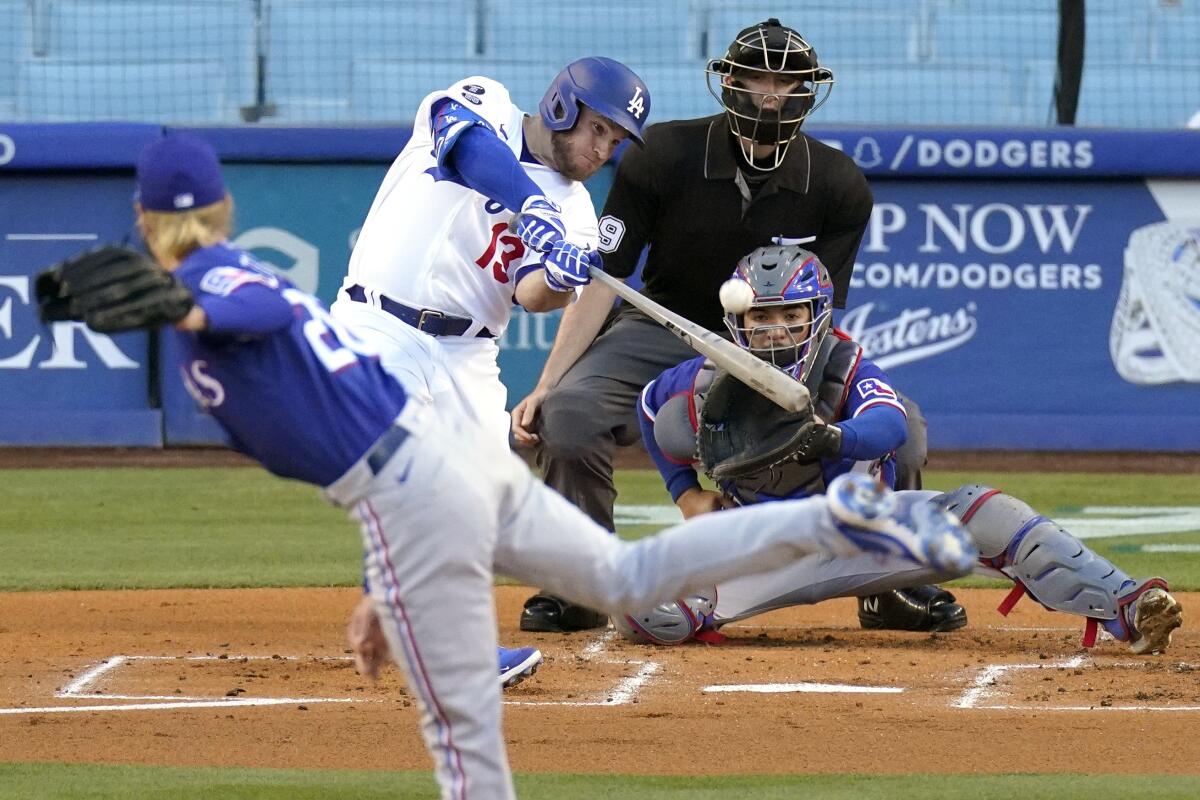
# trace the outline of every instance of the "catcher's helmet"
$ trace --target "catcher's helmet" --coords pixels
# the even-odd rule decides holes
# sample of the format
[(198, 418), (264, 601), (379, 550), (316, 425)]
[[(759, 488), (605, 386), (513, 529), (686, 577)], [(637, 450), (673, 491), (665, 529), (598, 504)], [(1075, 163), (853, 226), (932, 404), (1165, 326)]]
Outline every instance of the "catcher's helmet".
[[(725, 109), (731, 129), (737, 134), (746, 160), (757, 169), (772, 170), (782, 163), (789, 144), (795, 138), (804, 119), (828, 97), (834, 81), (832, 72), (819, 66), (816, 51), (794, 30), (782, 25), (778, 19), (771, 18), (739, 32), (723, 57), (709, 62), (707, 69), (709, 90)], [(797, 84), (788, 91), (776, 92), (754, 91), (742, 81), (749, 76), (776, 76), (791, 79)], [(757, 165), (751, 155), (754, 143), (762, 145), (778, 144), (770, 163), (765, 166)], [(776, 96), (780, 102), (777, 109), (762, 109), (763, 99)]]
[(602, 57), (585, 57), (569, 64), (556, 76), (539, 105), (540, 114), (547, 127), (554, 132), (572, 129), (577, 120), (581, 103), (611, 120), (626, 131), (639, 145), (643, 143), (642, 136), (643, 128), (651, 106), (649, 94), (643, 81), (629, 68), (617, 61)]
[[(732, 279), (746, 281), (755, 294), (749, 309), (745, 314), (726, 313), (725, 322), (738, 345), (776, 366), (784, 369), (801, 381), (806, 379), (824, 338), (831, 326), (834, 288), (829, 273), (816, 255), (797, 245), (760, 247), (740, 260)], [(746, 317), (756, 309), (807, 304), (810, 311), (810, 321), (796, 324), (747, 325)], [(768, 338), (774, 328), (786, 331), (786, 344), (756, 341), (754, 336)]]

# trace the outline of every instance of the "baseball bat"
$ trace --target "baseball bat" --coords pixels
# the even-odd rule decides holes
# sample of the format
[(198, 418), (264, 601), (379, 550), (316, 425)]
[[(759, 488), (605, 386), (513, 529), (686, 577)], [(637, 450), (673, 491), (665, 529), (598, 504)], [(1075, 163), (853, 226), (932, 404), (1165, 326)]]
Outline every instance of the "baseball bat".
[(617, 295), (649, 316), (702, 355), (787, 411), (801, 411), (808, 407), (811, 395), (802, 383), (729, 341), (673, 312), (599, 269), (590, 266), (589, 273), (593, 279), (613, 290)]

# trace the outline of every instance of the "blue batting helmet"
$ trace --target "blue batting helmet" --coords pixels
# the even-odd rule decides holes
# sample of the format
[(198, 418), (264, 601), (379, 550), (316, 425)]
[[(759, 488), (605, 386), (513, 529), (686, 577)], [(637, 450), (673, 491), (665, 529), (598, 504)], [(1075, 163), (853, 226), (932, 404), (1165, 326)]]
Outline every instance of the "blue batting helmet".
[[(815, 254), (796, 245), (760, 247), (741, 259), (731, 279), (747, 282), (753, 291), (750, 309), (807, 304), (809, 309), (808, 321), (794, 323), (754, 324), (746, 320), (748, 313), (727, 311), (724, 320), (736, 343), (761, 358), (790, 373), (800, 381), (806, 380), (819, 352), (823, 340), (831, 326), (834, 290), (828, 271)], [(771, 335), (769, 328), (779, 329), (783, 336)]]
[(639, 145), (643, 144), (642, 131), (651, 106), (649, 94), (643, 81), (629, 68), (617, 61), (603, 57), (586, 57), (568, 64), (554, 79), (539, 106), (541, 116), (549, 130), (562, 131), (571, 129), (577, 121), (580, 103), (611, 120), (626, 131)]

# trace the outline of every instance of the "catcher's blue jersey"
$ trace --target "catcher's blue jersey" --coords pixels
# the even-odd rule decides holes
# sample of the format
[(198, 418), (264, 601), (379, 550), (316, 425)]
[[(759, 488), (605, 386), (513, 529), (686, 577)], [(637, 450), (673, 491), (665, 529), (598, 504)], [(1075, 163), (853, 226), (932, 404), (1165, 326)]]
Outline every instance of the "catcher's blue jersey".
[(204, 333), (173, 331), (180, 341), (181, 369), (188, 392), (222, 424), (237, 449), (253, 457), (275, 474), (323, 486), (331, 484), (347, 471), (392, 423), (405, 404), (406, 394), (398, 382), (384, 371), (376, 354), (339, 324), (314, 297), (299, 290), (242, 251), (221, 244), (192, 252), (174, 274), (191, 290), (210, 321)]

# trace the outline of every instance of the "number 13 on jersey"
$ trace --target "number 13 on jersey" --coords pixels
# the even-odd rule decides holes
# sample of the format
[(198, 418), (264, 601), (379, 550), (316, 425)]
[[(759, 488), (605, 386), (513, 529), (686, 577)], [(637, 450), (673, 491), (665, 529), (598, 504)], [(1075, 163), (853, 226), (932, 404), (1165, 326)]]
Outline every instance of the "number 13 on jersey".
[(492, 226), (490, 242), (485, 251), (475, 262), (480, 268), (486, 269), (490, 266), (495, 280), (503, 284), (509, 283), (508, 267), (513, 261), (523, 258), (525, 251), (525, 246), (517, 236), (508, 233), (508, 223), (500, 222)]

